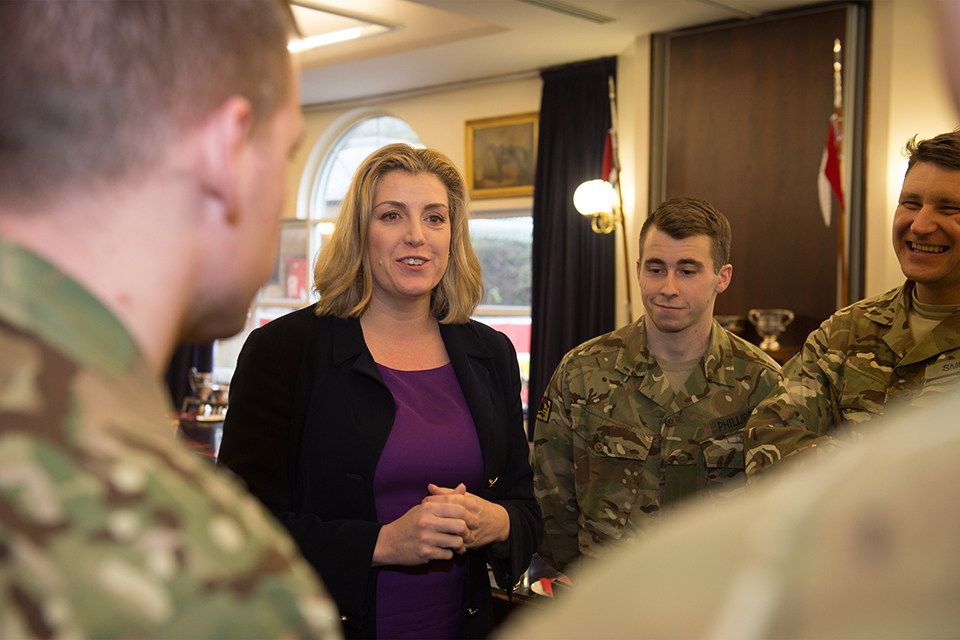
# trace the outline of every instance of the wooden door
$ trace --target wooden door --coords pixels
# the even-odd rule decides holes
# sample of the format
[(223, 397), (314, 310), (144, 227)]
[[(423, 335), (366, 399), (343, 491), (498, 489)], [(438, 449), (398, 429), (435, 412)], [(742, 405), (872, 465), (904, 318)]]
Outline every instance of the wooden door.
[[(780, 341), (782, 345), (797, 345), (838, 307), (838, 226), (836, 204), (831, 227), (825, 226), (819, 207), (816, 184), (830, 116), (833, 111), (833, 40), (844, 42), (848, 10), (842, 7), (745, 24), (670, 35), (667, 40), (663, 154), (663, 199), (684, 195), (705, 198), (729, 218), (733, 234), (731, 262), (734, 268), (731, 286), (717, 298), (716, 314), (744, 315), (752, 308), (789, 308), (797, 316)], [(757, 340), (749, 322), (744, 337)]]

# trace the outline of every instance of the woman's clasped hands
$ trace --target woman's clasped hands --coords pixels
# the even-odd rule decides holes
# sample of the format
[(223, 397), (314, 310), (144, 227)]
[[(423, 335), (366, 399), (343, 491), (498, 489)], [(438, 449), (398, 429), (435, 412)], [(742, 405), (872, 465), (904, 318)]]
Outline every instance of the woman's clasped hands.
[(447, 560), (470, 549), (507, 539), (509, 532), (509, 518), (505, 509), (466, 491), (465, 485), (461, 483), (454, 489), (428, 484), (429, 495), (399, 518), (381, 528), (373, 556), (373, 566), (396, 565), (412, 566), (426, 563), (432, 560)]
[(489, 544), (506, 540), (509, 534), (509, 517), (506, 510), (498, 504), (490, 502), (466, 491), (465, 487), (462, 483), (454, 489), (445, 488), (432, 484), (428, 484), (428, 491), (432, 494), (423, 499), (422, 504), (433, 503), (457, 504), (463, 506), (467, 511), (476, 516), (480, 523), (475, 527), (471, 527), (472, 539), (465, 542), (465, 548), (479, 548)]

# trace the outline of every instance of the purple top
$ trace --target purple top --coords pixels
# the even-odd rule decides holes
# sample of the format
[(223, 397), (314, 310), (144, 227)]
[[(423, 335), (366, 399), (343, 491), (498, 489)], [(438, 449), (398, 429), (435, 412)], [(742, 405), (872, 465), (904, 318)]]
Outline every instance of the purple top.
[[(451, 363), (435, 369), (415, 371), (400, 371), (377, 365), (397, 404), (395, 421), (378, 463), (374, 479), (375, 502), (379, 523), (389, 523), (399, 518), (429, 495), (427, 484), (432, 483), (442, 487), (454, 488), (462, 481), (470, 493), (479, 494), (483, 479), (483, 464), (477, 432)], [(455, 556), (451, 561), (435, 561), (415, 567), (381, 567), (376, 588), (377, 635), (381, 638), (457, 638), (467, 579), (466, 556)]]

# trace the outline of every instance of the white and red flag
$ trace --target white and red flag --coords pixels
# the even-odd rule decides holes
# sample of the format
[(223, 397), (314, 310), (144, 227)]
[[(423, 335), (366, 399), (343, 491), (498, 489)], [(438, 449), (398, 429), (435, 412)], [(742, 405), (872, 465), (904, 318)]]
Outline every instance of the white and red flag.
[(841, 117), (836, 111), (830, 118), (827, 137), (821, 160), (818, 178), (818, 187), (819, 203), (825, 226), (829, 227), (831, 223), (832, 207), (832, 195), (836, 196), (842, 211), (844, 207), (844, 201), (840, 170), (840, 157), (842, 145)]
[(619, 162), (618, 143), (616, 129), (612, 126), (607, 133), (605, 144), (602, 172), (602, 179), (615, 186), (619, 184), (619, 175), (620, 169)]

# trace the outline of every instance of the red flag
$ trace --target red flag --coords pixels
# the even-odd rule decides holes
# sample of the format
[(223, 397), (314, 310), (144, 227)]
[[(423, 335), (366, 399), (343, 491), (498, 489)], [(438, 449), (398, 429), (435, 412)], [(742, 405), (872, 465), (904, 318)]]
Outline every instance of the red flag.
[(829, 227), (831, 222), (832, 204), (831, 191), (836, 196), (842, 211), (844, 207), (840, 169), (840, 151), (842, 143), (842, 132), (840, 126), (840, 117), (837, 112), (830, 116), (828, 134), (822, 156), (818, 178), (818, 190), (820, 206), (825, 225)]
[(607, 133), (605, 144), (602, 172), (602, 178), (614, 186), (618, 183), (620, 168), (618, 154), (618, 144), (615, 129), (611, 128)]

